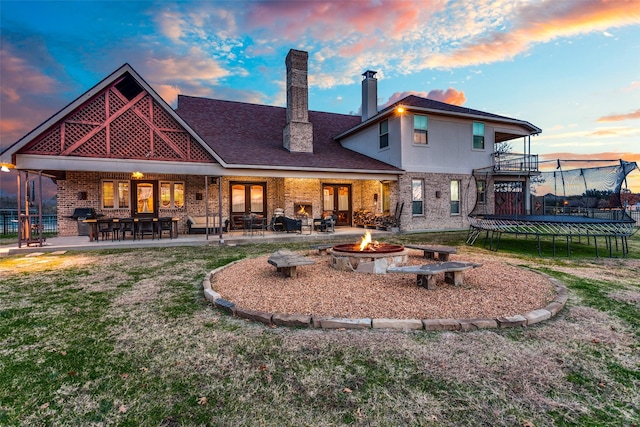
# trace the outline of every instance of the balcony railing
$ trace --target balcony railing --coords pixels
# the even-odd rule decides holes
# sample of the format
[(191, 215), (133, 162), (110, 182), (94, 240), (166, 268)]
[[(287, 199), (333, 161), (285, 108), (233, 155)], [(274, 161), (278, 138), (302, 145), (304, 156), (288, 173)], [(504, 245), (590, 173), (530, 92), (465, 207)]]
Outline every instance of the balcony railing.
[(494, 172), (503, 172), (507, 173), (516, 172), (522, 172), (526, 173), (531, 172), (538, 172), (538, 156), (539, 155), (497, 152), (493, 154), (494, 162), (493, 168)]

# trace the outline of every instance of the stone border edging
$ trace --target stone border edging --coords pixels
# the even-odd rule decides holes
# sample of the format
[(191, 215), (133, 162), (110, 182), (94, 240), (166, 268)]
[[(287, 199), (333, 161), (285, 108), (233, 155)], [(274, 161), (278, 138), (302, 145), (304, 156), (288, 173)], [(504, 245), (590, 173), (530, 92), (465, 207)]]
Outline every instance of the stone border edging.
[(521, 315), (493, 318), (441, 319), (410, 319), (360, 318), (341, 318), (281, 313), (271, 313), (239, 307), (232, 302), (225, 299), (211, 287), (211, 280), (218, 272), (243, 260), (236, 260), (224, 266), (218, 267), (207, 274), (203, 281), (204, 295), (206, 299), (216, 307), (233, 316), (259, 322), (268, 325), (291, 327), (309, 327), (327, 329), (385, 329), (406, 330), (445, 331), (466, 331), (482, 329), (520, 327), (533, 325), (551, 318), (555, 316), (562, 310), (568, 299), (568, 290), (562, 282), (544, 273), (537, 272), (550, 280), (555, 286), (557, 294), (555, 298), (543, 308), (534, 310)]

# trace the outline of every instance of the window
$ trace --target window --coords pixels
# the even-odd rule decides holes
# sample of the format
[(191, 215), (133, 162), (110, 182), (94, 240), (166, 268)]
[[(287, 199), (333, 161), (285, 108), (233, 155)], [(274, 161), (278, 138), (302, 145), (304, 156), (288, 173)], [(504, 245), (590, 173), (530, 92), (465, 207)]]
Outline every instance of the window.
[(179, 209), (184, 207), (184, 182), (160, 182), (160, 207), (165, 209), (169, 209), (174, 208)]
[(102, 183), (102, 208), (107, 209), (130, 208), (130, 186), (129, 181), (104, 180)]
[(424, 195), (423, 186), (423, 181), (420, 179), (412, 179), (412, 215), (422, 215), (424, 211), (423, 208), (423, 193)]
[(477, 203), (480, 204), (485, 204), (486, 202), (486, 181), (482, 180), (478, 180), (476, 183), (477, 189)]
[(451, 189), (450, 193), (451, 197), (451, 214), (454, 215), (460, 214), (460, 181), (454, 179), (451, 183)]
[(474, 122), (473, 125), (473, 149), (484, 150), (485, 146), (484, 138), (485, 132), (484, 127), (484, 123)]
[(385, 120), (379, 123), (379, 148), (382, 149), (387, 148), (389, 145), (388, 124), (388, 120)]
[(414, 115), (414, 144), (422, 144), (424, 145), (428, 144), (427, 129), (427, 125), (428, 121), (426, 116), (418, 115)]

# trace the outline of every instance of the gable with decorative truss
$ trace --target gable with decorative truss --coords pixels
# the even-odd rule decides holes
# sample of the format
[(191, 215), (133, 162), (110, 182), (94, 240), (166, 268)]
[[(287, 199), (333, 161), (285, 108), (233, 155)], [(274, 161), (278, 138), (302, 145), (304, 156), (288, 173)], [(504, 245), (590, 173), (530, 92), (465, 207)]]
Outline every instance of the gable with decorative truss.
[(204, 149), (190, 133), (127, 72), (89, 100), (66, 116), (20, 150), (19, 154), (32, 154), (120, 159), (133, 159), (209, 163), (217, 163), (212, 155)]

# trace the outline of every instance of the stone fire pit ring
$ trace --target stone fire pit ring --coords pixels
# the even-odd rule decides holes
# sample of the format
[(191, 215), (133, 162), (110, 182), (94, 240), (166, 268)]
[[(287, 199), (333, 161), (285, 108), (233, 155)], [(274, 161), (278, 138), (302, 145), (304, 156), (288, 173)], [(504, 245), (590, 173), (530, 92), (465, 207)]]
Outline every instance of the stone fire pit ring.
[(204, 278), (203, 283), (204, 296), (212, 305), (226, 313), (236, 317), (259, 322), (270, 326), (299, 327), (309, 327), (327, 329), (386, 329), (406, 331), (411, 330), (438, 331), (468, 331), (480, 329), (520, 327), (530, 326), (549, 319), (555, 316), (562, 310), (568, 299), (568, 290), (562, 282), (543, 273), (538, 273), (552, 283), (555, 288), (556, 297), (544, 307), (509, 317), (461, 319), (394, 319), (372, 318), (342, 318), (304, 315), (293, 313), (274, 313), (249, 309), (237, 306), (234, 302), (225, 299), (211, 287), (211, 282), (217, 273), (233, 265), (245, 261), (239, 260), (210, 271)]

